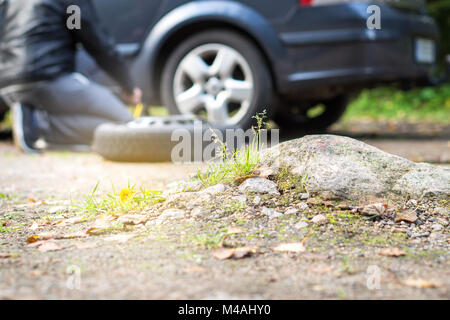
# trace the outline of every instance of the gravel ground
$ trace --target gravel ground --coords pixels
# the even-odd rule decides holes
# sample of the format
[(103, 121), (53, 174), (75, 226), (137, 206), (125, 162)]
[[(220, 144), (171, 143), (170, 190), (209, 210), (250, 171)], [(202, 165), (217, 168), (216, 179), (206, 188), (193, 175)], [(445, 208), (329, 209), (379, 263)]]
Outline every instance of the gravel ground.
[[(124, 223), (102, 228), (98, 226), (103, 220), (97, 215), (90, 215), (80, 222), (72, 218), (80, 217), (79, 210), (70, 204), (80, 204), (99, 181), (99, 195), (126, 187), (128, 183), (154, 190), (162, 190), (168, 182), (186, 178), (195, 171), (195, 167), (166, 164), (117, 164), (106, 162), (91, 154), (56, 153), (34, 156), (21, 155), (9, 144), (3, 142), (0, 146), (0, 164), (2, 170), (0, 188), (0, 299), (290, 299), (450, 299), (450, 280), (448, 222), (449, 216), (448, 202), (438, 201), (429, 203), (387, 204), (387, 213), (376, 219), (365, 219), (353, 208), (338, 207), (339, 203), (329, 203), (316, 198), (302, 199), (294, 190), (282, 192), (282, 197), (261, 197), (258, 202), (254, 195), (244, 198), (234, 187), (205, 198), (202, 207), (191, 207), (198, 199), (196, 192), (174, 204), (158, 204), (136, 213), (134, 217), (145, 217), (145, 224), (131, 225)], [(401, 209), (404, 204), (420, 218), (415, 223), (394, 221), (389, 213)], [(274, 250), (277, 245), (295, 243), (289, 250), (295, 252), (281, 252)], [(245, 248), (243, 257), (233, 251), (229, 260), (230, 248)], [(214, 249), (228, 230), (229, 234), (222, 244), (222, 252)], [(278, 212), (285, 214), (279, 218), (270, 218)], [(180, 210), (166, 212), (172, 206)]]

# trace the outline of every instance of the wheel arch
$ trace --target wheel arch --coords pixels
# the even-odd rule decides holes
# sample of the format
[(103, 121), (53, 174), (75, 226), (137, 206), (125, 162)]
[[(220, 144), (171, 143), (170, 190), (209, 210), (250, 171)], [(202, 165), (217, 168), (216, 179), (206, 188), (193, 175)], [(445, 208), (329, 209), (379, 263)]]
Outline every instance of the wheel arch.
[(210, 1), (206, 2), (193, 2), (179, 7), (168, 13), (156, 24), (147, 38), (140, 53), (133, 66), (138, 85), (146, 90), (145, 99), (151, 102), (160, 102), (160, 80), (164, 66), (172, 50), (179, 44), (180, 40), (206, 30), (219, 29), (235, 31), (247, 38), (258, 48), (268, 67), (275, 89), (277, 85), (276, 60), (282, 61), (286, 53), (276, 32), (266, 19), (254, 10), (240, 3), (224, 1)]

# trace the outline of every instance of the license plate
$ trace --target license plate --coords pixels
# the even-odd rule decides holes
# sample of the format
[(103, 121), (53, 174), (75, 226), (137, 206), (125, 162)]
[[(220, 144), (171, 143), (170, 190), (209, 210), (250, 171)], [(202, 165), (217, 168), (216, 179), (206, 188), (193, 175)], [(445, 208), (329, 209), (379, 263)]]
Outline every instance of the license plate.
[(436, 52), (435, 43), (433, 40), (418, 38), (415, 42), (415, 57), (417, 62), (422, 63), (428, 63), (430, 64), (435, 62), (436, 56)]

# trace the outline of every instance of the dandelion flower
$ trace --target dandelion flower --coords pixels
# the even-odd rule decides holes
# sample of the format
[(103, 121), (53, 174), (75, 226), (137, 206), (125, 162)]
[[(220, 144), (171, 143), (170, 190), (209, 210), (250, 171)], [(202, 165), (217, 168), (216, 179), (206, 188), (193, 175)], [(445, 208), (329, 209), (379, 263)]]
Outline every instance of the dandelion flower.
[(131, 201), (134, 193), (134, 191), (128, 188), (125, 188), (120, 191), (120, 198), (122, 202), (126, 202)]

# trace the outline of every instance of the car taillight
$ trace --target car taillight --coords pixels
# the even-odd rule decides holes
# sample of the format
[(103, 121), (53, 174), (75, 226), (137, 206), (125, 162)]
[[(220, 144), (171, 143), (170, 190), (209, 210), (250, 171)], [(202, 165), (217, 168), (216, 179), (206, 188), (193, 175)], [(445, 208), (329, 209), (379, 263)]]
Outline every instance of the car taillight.
[(314, 0), (300, 0), (299, 2), (299, 6), (309, 6), (313, 5)]
[(339, 4), (351, 2), (369, 2), (369, 0), (299, 0), (299, 6), (303, 7), (308, 6), (317, 6), (326, 5)]

